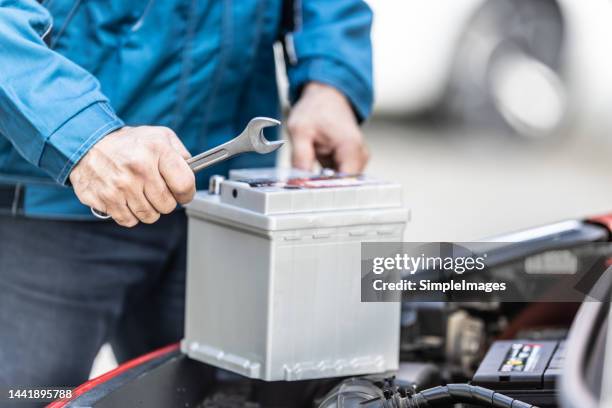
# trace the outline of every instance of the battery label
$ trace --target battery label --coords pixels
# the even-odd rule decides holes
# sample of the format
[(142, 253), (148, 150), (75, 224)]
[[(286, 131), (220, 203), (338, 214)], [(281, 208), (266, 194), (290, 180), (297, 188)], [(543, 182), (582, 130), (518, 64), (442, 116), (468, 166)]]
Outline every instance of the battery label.
[(339, 187), (354, 187), (377, 183), (373, 180), (367, 180), (359, 175), (353, 175), (335, 174), (331, 176), (323, 176), (301, 177), (284, 179), (270, 178), (257, 178), (237, 179), (236, 181), (247, 183), (252, 187), (274, 187), (288, 189), (315, 189)]
[(534, 371), (540, 356), (541, 346), (540, 344), (526, 343), (514, 343), (510, 348), (503, 363), (499, 369), (502, 372), (510, 372), (514, 371), (525, 372), (530, 372)]

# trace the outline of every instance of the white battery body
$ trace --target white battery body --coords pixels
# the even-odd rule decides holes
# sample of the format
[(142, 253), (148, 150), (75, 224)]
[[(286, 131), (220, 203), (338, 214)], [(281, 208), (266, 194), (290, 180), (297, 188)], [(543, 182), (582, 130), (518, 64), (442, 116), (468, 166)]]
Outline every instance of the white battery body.
[[(396, 302), (380, 303), (361, 303), (361, 242), (401, 242), (409, 214), (402, 201), (402, 187), (397, 184), (365, 180), (363, 184), (298, 188), (260, 186), (230, 179), (222, 182), (220, 196), (201, 191), (187, 208), (189, 223), (185, 337), (182, 342), (182, 351), (192, 358), (252, 378), (270, 381), (285, 380), (289, 381), (385, 372), (397, 369), (399, 360), (400, 304)], [(261, 171), (234, 172), (232, 178), (251, 179)]]

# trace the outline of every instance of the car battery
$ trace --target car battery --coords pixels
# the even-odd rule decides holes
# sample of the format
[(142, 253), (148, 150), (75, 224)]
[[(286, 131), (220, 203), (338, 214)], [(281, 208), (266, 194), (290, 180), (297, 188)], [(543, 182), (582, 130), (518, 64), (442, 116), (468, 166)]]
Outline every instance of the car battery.
[(565, 347), (565, 341), (500, 340), (493, 343), (480, 365), (473, 378), (472, 384), (495, 390), (516, 399), (543, 407), (557, 407), (556, 390), (556, 383), (561, 374), (564, 359)]
[(182, 351), (192, 358), (252, 378), (270, 381), (285, 380), (289, 381), (385, 372), (398, 369), (399, 354), (400, 302), (361, 303), (361, 242), (397, 242), (402, 240), (409, 213), (403, 204), (401, 185), (373, 180), (363, 176), (320, 175), (304, 172), (262, 169), (234, 171), (211, 192), (199, 192), (187, 208), (189, 223), (185, 337), (182, 342)]

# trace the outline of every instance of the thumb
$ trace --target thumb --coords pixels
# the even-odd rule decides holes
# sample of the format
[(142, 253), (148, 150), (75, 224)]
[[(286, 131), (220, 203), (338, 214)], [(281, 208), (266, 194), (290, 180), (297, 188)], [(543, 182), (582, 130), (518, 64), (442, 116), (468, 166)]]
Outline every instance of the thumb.
[(312, 170), (315, 163), (315, 157), (314, 140), (309, 137), (301, 137), (296, 135), (292, 139), (292, 166), (302, 170)]

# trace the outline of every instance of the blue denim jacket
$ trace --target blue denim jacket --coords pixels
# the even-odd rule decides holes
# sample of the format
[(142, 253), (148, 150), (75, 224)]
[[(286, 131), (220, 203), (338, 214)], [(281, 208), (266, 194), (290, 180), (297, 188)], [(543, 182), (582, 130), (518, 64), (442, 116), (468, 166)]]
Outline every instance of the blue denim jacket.
[[(79, 0), (0, 0), (0, 183), (25, 186), (24, 209), (26, 215), (65, 218), (90, 217), (88, 208), (79, 203), (67, 182), (71, 169), (100, 138), (123, 125), (158, 125), (172, 127), (193, 154), (223, 142), (239, 133), (252, 116), (279, 116), (278, 90), (276, 86), (273, 44), (279, 39), (284, 41), (291, 100), (296, 100), (305, 82), (318, 81), (335, 86), (348, 97), (360, 119), (368, 117), (372, 102), (371, 53), (370, 35), (371, 11), (362, 0)], [(230, 168), (272, 165), (275, 158), (246, 154), (211, 169), (220, 174)], [(210, 172), (197, 177), (201, 189)]]

